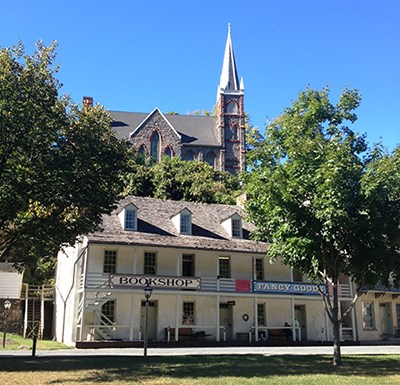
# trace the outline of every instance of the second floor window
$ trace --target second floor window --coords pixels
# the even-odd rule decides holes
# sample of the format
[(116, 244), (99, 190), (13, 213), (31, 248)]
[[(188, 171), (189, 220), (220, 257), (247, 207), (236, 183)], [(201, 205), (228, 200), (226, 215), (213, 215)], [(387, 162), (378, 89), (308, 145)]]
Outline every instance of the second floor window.
[(192, 254), (184, 254), (182, 257), (182, 275), (185, 276), (190, 277), (195, 275), (195, 270), (194, 255)]
[(106, 250), (105, 249), (104, 254), (103, 273), (114, 274), (116, 271), (116, 267), (117, 251), (115, 250)]
[(261, 258), (256, 258), (254, 261), (254, 279), (257, 280), (264, 280), (264, 268), (263, 259)]
[(219, 257), (219, 277), (222, 278), (229, 278), (231, 277), (230, 266), (230, 257), (221, 256), (223, 257)]
[(146, 274), (151, 275), (155, 275), (156, 273), (156, 253), (152, 252), (145, 252), (144, 257), (144, 266), (143, 273)]

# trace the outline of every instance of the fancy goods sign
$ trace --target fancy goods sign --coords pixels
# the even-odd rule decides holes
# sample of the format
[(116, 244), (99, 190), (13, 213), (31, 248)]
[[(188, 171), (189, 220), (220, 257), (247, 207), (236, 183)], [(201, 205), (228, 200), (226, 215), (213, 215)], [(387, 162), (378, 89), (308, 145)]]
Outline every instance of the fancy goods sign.
[(320, 295), (320, 289), (324, 294), (326, 290), (325, 285), (319, 285), (307, 283), (297, 282), (279, 282), (257, 281), (253, 281), (253, 290), (254, 292), (274, 294), (286, 294), (309, 295)]

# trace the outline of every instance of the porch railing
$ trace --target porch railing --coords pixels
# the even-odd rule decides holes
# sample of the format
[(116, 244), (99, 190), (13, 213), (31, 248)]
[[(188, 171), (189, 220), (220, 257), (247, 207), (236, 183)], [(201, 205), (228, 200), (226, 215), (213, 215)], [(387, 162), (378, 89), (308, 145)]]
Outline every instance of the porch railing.
[[(243, 288), (237, 288), (237, 280), (232, 278), (229, 279), (227, 278), (201, 277), (201, 287), (199, 291), (204, 292), (222, 292), (229, 293), (242, 292), (246, 292), (251, 293), (252, 289), (251, 280), (247, 281), (249, 282), (248, 289), (243, 290)], [(94, 273), (92, 272), (87, 274), (86, 281), (82, 275), (80, 278), (80, 289), (86, 288), (97, 289), (105, 289), (109, 288), (109, 274), (101, 273)], [(340, 284), (341, 292), (341, 297), (351, 298), (351, 294), (350, 285), (346, 284)]]

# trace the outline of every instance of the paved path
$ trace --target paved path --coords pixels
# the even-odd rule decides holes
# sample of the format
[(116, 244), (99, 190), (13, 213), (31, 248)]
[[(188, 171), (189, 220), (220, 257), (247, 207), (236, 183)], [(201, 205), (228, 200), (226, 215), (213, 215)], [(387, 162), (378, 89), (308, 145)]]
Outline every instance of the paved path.
[[(309, 346), (305, 347), (232, 347), (210, 348), (205, 347), (197, 348), (148, 348), (148, 356), (210, 355), (223, 355), (240, 354), (247, 355), (251, 354), (270, 355), (316, 355), (318, 354), (329, 355), (333, 354), (333, 347), (329, 346)], [(74, 349), (46, 351), (47, 350), (39, 350), (35, 353), (37, 357), (99, 356), (143, 356), (143, 348), (125, 348), (123, 349)], [(352, 355), (396, 354), (400, 355), (400, 345), (373, 345), (365, 346), (343, 346), (341, 349), (343, 355), (354, 354)], [(31, 350), (0, 350), (0, 359), (3, 357), (16, 357), (31, 356)]]

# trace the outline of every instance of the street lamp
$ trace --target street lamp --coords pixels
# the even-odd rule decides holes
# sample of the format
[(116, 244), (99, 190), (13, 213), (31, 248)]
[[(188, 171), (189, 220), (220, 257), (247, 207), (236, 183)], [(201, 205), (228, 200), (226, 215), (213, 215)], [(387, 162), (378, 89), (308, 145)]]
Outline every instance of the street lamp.
[(4, 322), (3, 341), (3, 348), (5, 348), (6, 340), (7, 325), (7, 321), (9, 316), (11, 304), (11, 303), (7, 298), (4, 303)]
[(144, 289), (144, 293), (146, 301), (145, 304), (145, 321), (144, 340), (144, 357), (147, 357), (148, 336), (148, 316), (149, 298), (151, 297), (153, 289), (151, 287), (149, 283), (148, 282), (146, 286)]

